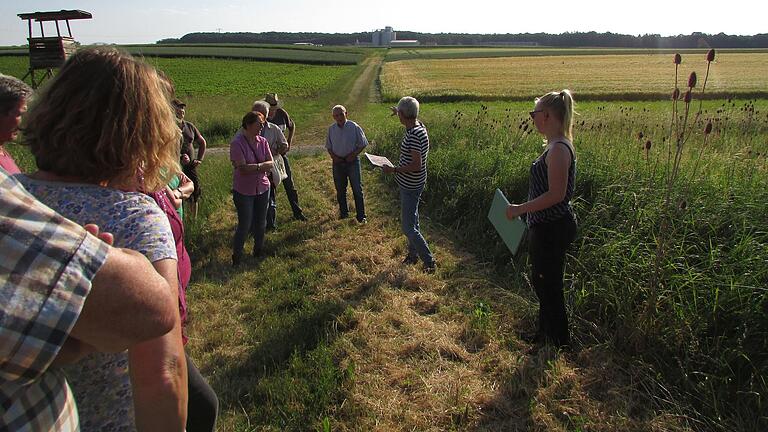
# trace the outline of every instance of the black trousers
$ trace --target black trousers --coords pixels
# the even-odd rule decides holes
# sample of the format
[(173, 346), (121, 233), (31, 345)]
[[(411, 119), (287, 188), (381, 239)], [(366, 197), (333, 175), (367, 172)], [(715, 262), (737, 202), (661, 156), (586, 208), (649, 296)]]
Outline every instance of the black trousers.
[(188, 413), (186, 427), (186, 432), (215, 432), (218, 412), (218, 399), (214, 391), (205, 379), (200, 373), (190, 357), (186, 355), (187, 368), (188, 374)]
[(283, 155), (284, 163), (286, 169), (287, 177), (282, 183), (286, 192), (289, 204), (290, 204), (294, 217), (298, 218), (303, 215), (303, 211), (299, 204), (298, 192), (295, 188), (293, 181), (291, 167), (287, 155)]
[(570, 244), (574, 241), (576, 234), (576, 222), (570, 214), (553, 222), (542, 223), (532, 226), (529, 232), (529, 251), (531, 262), (531, 280), (539, 301), (539, 333), (557, 346), (567, 345), (570, 341), (568, 322), (564, 299), (563, 282), (566, 252)]

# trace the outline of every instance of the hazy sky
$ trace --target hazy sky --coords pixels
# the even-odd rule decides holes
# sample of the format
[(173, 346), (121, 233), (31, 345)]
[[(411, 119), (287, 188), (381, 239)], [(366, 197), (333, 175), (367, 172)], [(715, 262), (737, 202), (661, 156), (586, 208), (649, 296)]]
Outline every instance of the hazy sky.
[[(123, 0), (119, 1), (73, 0), (1, 0), (0, 5), (0, 45), (17, 45), (26, 43), (27, 24), (16, 16), (20, 13), (69, 9), (80, 9), (93, 13), (93, 20), (71, 21), (74, 38), (83, 43), (107, 42), (114, 43), (152, 43), (164, 38), (179, 37), (192, 32), (224, 32), (305, 31), (334, 33), (361, 32), (391, 26), (397, 31), (476, 33), (561, 33), (569, 31), (597, 31), (636, 35), (649, 33), (665, 35), (688, 34), (694, 32), (748, 35), (768, 32), (764, 11), (756, 1), (735, 0), (714, 2), (669, 0), (617, 1), (576, 0), (562, 1), (477, 0), (456, 2), (437, 0), (350, 0), (345, 2), (298, 0), (262, 1), (218, 0)], [(55, 27), (50, 22), (45, 34), (55, 33)]]

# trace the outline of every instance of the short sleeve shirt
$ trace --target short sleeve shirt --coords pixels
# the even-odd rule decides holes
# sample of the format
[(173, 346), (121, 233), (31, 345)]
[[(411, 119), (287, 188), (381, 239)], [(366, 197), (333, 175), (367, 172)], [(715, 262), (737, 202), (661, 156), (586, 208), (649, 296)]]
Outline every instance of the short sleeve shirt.
[(421, 158), (421, 164), (419, 170), (408, 172), (397, 172), (395, 179), (399, 186), (405, 189), (414, 190), (421, 188), (425, 185), (427, 177), (427, 159), (429, 151), (429, 137), (425, 126), (419, 121), (414, 127), (407, 129), (400, 146), (399, 166), (409, 165), (412, 161), (412, 152), (415, 151), (419, 153)]
[[(126, 248), (140, 252), (152, 262), (164, 259), (177, 259), (175, 244), (169, 222), (164, 212), (151, 197), (140, 193), (119, 191), (94, 185), (40, 181), (24, 175), (16, 175), (21, 183), (40, 200), (64, 216), (80, 224), (95, 223), (104, 231), (114, 234), (114, 246)], [(85, 430), (114, 431), (130, 431), (135, 429), (127, 351), (120, 353), (92, 353), (74, 365), (64, 368), (67, 378), (78, 402), (81, 428)]]
[(193, 143), (197, 141), (202, 137), (199, 131), (193, 123), (183, 120), (180, 126), (182, 135), (181, 138), (181, 153), (182, 155), (186, 154), (191, 160), (195, 159)]
[[(232, 162), (243, 161), (247, 164), (261, 163), (271, 159), (270, 149), (266, 139), (260, 136), (255, 137), (255, 143), (249, 143), (245, 135), (239, 132), (235, 137), (230, 144), (230, 159)], [(251, 196), (259, 195), (269, 190), (270, 184), (266, 172), (250, 173), (242, 173), (239, 169), (234, 169), (233, 174), (233, 190), (241, 194)]]
[(368, 141), (361, 127), (356, 123), (348, 119), (343, 126), (339, 126), (336, 122), (329, 127), (326, 142), (326, 149), (330, 150), (336, 155), (340, 157), (344, 157), (368, 145)]
[(90, 291), (92, 278), (107, 258), (108, 245), (87, 234), (83, 228), (65, 219), (37, 201), (21, 187), (17, 181), (0, 170), (0, 333), (0, 430), (47, 430), (62, 431), (77, 430), (80, 425), (73, 395), (61, 370), (50, 367), (80, 314), (85, 300)]

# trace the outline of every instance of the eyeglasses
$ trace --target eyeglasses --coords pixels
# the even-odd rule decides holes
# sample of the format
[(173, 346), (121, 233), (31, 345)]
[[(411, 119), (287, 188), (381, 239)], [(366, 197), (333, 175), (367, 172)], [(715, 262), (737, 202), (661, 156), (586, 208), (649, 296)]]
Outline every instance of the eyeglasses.
[(533, 110), (535, 111), (530, 111), (529, 114), (531, 118), (531, 119), (535, 119), (535, 117), (536, 113), (543, 112), (543, 110)]

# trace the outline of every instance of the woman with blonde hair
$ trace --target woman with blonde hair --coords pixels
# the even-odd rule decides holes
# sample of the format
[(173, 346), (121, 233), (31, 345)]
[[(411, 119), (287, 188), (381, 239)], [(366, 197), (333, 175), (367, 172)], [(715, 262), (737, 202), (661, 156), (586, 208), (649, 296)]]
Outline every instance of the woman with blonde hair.
[[(26, 119), (25, 136), (39, 170), (30, 176), (18, 175), (19, 179), (32, 194), (58, 212), (79, 223), (96, 223), (102, 230), (114, 233), (114, 245), (142, 252), (178, 294), (177, 256), (173, 236), (166, 216), (150, 197), (140, 192), (164, 190), (171, 174), (178, 172), (179, 133), (165, 84), (160, 80), (154, 68), (114, 48), (83, 49), (71, 57), (37, 98)], [(126, 352), (109, 354), (94, 352), (64, 369), (77, 400), (82, 430), (114, 431), (139, 430), (183, 431), (185, 426), (187, 410), (187, 373), (182, 342), (180, 322), (177, 316), (173, 330), (162, 337), (133, 346)]]
[(531, 280), (539, 301), (539, 325), (537, 333), (523, 337), (530, 342), (550, 342), (559, 347), (567, 347), (570, 342), (567, 314), (564, 301), (563, 284), (566, 250), (576, 237), (576, 217), (570, 202), (574, 191), (576, 168), (575, 150), (573, 144), (573, 126), (574, 102), (570, 90), (548, 93), (536, 100), (534, 110), (529, 113), (537, 130), (547, 139), (544, 151), (533, 163), (530, 170), (528, 201), (521, 204), (511, 204), (507, 210), (507, 218), (512, 219), (526, 213), (529, 230), (529, 251), (532, 268)]

